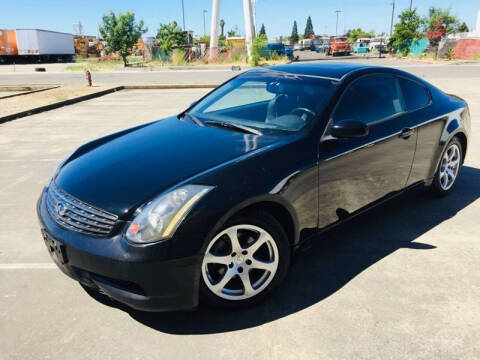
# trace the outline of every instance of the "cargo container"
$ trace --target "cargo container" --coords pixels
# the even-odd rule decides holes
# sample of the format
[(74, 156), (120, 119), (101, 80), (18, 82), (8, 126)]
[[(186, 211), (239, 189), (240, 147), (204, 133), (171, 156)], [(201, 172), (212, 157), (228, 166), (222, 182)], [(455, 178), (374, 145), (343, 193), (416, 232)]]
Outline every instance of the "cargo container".
[(33, 55), (42, 58), (56, 57), (65, 58), (71, 57), (75, 53), (74, 49), (73, 36), (72, 34), (36, 29), (17, 29), (16, 31), (18, 50), (18, 55), (31, 56)]
[(13, 55), (17, 55), (18, 53), (17, 43), (15, 31), (14, 30), (0, 29), (0, 56)]
[(33, 62), (66, 61), (71, 60), (73, 55), (75, 54), (73, 38), (72, 34), (36, 29), (18, 29), (14, 31), (12, 30), (2, 31), (2, 36), (0, 36), (0, 46), (8, 41), (8, 44), (15, 44), (14, 50), (6, 51), (0, 50), (0, 62)]

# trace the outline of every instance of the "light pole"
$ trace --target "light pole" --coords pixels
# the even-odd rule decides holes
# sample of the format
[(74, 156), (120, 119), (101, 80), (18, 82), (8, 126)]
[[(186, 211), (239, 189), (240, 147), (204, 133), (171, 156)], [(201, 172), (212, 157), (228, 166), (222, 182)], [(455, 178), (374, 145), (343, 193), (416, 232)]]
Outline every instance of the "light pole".
[(184, 32), (186, 30), (185, 25), (185, 20), (184, 5), (184, 0), (182, 0), (182, 14), (183, 24), (183, 28)]
[(203, 22), (204, 32), (204, 36), (206, 36), (206, 28), (205, 15), (208, 11), (207, 10), (203, 10)]
[(395, 0), (393, 0), (392, 4), (392, 8), (391, 23), (390, 32), (390, 36), (392, 36), (393, 32), (393, 23), (394, 19), (395, 5)]
[(338, 24), (339, 14), (341, 11), (339, 10), (337, 10), (335, 11), (336, 15), (336, 30), (335, 34), (337, 37), (338, 33)]
[(244, 19), (245, 23), (245, 42), (247, 50), (247, 54), (250, 59), (251, 53), (251, 47), (254, 36), (254, 28), (253, 19), (252, 4), (251, 0), (243, 0)]

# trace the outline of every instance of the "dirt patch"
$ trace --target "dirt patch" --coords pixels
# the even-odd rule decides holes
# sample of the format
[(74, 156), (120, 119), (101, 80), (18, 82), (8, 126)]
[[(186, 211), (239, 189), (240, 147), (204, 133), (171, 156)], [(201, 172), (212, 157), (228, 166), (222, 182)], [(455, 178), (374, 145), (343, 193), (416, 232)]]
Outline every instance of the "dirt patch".
[(0, 117), (2, 117), (26, 111), (40, 107), (75, 98), (81, 96), (90, 94), (109, 89), (112, 86), (94, 86), (90, 87), (82, 86), (61, 86), (61, 87), (50, 89), (45, 91), (32, 93), (3, 99), (0, 99)]

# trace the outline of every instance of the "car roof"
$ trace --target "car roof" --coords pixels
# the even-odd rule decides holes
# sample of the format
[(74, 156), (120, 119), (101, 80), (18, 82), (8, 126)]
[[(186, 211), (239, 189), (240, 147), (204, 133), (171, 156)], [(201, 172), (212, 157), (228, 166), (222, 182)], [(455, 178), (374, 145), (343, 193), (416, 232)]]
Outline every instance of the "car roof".
[(353, 71), (364, 69), (383, 68), (362, 64), (338, 62), (330, 62), (326, 63), (298, 63), (278, 65), (268, 67), (269, 70), (277, 71), (299, 75), (314, 76), (333, 78), (339, 80), (344, 76)]

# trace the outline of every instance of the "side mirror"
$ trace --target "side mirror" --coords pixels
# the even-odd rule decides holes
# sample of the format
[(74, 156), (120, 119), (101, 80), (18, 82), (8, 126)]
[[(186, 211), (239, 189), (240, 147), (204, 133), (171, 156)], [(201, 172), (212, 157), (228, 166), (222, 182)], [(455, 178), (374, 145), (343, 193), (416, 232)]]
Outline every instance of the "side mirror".
[(355, 120), (343, 120), (333, 124), (330, 129), (330, 135), (336, 138), (355, 138), (362, 137), (368, 135), (369, 131), (368, 126), (362, 122)]

